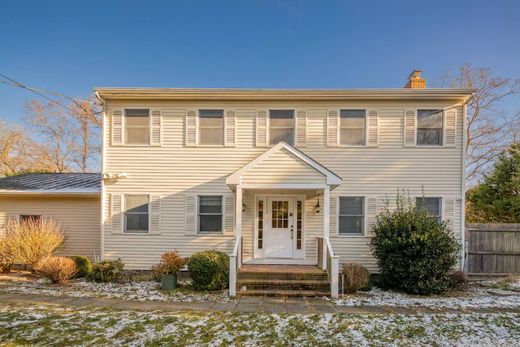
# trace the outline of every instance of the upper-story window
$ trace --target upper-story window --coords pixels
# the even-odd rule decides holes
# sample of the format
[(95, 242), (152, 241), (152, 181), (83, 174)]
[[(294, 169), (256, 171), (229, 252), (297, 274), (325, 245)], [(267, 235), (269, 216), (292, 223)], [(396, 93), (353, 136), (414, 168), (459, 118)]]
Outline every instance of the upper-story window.
[(417, 110), (417, 145), (430, 146), (442, 146), (443, 130), (443, 114), (442, 110), (435, 110), (432, 109), (428, 110)]
[(425, 211), (431, 216), (441, 222), (442, 217), (441, 214), (442, 199), (439, 197), (417, 197), (416, 200), (416, 205), (420, 210), (424, 210)]
[(340, 145), (365, 146), (366, 122), (366, 110), (340, 110)]
[(125, 109), (125, 143), (128, 144), (149, 145), (150, 141), (150, 115), (149, 109)]
[(283, 141), (291, 145), (295, 144), (294, 143), (294, 110), (270, 110), (269, 117), (269, 141), (270, 145), (275, 145), (280, 142)]
[(224, 110), (199, 110), (199, 145), (224, 145)]

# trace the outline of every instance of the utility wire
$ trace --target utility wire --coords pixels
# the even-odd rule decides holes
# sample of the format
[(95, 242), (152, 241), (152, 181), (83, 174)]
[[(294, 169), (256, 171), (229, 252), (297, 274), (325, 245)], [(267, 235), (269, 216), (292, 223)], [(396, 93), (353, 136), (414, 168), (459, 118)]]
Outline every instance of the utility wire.
[[(0, 82), (14, 87), (25, 89), (50, 101), (51, 102), (56, 104), (74, 113), (77, 111), (75, 110), (57, 100), (51, 98), (44, 94), (45, 93), (50, 94), (70, 100), (85, 112), (90, 111), (85, 109), (83, 105), (79, 102), (88, 102), (87, 100), (76, 98), (71, 97), (64, 94), (47, 90), (30, 87), (9, 77), (5, 75), (0, 73), (0, 76), (7, 80), (7, 81), (0, 80)], [(103, 112), (92, 112), (95, 114), (100, 114)]]

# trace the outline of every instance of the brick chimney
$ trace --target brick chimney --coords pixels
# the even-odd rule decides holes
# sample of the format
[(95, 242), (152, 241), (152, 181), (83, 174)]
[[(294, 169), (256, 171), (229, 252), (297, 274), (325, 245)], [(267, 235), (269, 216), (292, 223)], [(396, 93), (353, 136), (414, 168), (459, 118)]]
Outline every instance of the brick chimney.
[(404, 88), (417, 89), (422, 89), (426, 88), (426, 79), (422, 78), (421, 75), (421, 70), (414, 70), (409, 77), (407, 83), (404, 87)]

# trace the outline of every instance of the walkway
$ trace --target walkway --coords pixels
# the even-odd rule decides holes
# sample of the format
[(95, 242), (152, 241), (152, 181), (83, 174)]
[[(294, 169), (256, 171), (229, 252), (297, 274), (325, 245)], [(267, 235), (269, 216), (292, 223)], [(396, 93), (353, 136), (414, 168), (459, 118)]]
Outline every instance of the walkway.
[(187, 303), (177, 302), (145, 301), (134, 301), (119, 299), (97, 298), (86, 298), (36, 295), (15, 293), (0, 293), (0, 303), (7, 303), (14, 304), (18, 303), (68, 306), (69, 307), (102, 307), (119, 310), (156, 311), (176, 312), (190, 310), (196, 311), (250, 313), (309, 314), (316, 313), (378, 314), (394, 314), (399, 313), (406, 314), (429, 313), (471, 313), (480, 312), (484, 313), (497, 312), (507, 312), (520, 313), (520, 308), (501, 309), (497, 308), (487, 309), (468, 309), (464, 310), (456, 309), (450, 310), (415, 307), (365, 306), (357, 307), (337, 306), (330, 302), (317, 298), (287, 298), (265, 297), (241, 297), (234, 301), (225, 303), (211, 302), (191, 302)]

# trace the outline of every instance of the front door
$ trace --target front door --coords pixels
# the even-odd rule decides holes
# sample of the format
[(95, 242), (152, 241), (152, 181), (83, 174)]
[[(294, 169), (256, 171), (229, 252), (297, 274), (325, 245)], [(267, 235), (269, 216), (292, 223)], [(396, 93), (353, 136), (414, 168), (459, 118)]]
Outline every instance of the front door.
[(267, 209), (265, 235), (265, 256), (271, 258), (293, 258), (293, 227), (293, 198), (289, 197), (271, 197), (267, 199)]

